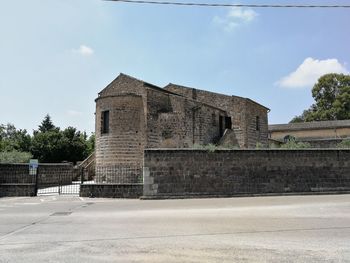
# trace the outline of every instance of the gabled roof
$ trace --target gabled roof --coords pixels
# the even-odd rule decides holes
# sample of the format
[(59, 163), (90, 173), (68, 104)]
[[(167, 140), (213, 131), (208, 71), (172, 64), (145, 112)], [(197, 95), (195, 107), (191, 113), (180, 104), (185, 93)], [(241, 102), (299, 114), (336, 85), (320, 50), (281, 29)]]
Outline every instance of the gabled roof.
[(204, 92), (213, 94), (219, 96), (226, 97), (230, 98), (231, 97), (237, 98), (243, 100), (245, 100), (258, 105), (259, 106), (265, 108), (269, 113), (270, 109), (269, 108), (255, 101), (248, 98), (238, 96), (234, 95), (228, 95), (214, 92), (190, 87), (176, 84), (172, 83), (170, 83), (163, 88), (165, 89), (169, 88), (173, 86), (173, 87), (177, 87), (186, 89), (190, 89)]
[(162, 92), (169, 94), (180, 96), (182, 96), (181, 95), (168, 91), (162, 88), (150, 83), (144, 81), (131, 76), (123, 73), (120, 73), (116, 78), (101, 91), (97, 94), (100, 96), (109, 91), (111, 89), (116, 87), (113, 85), (117, 84), (115, 83), (121, 79), (119, 78), (124, 78), (129, 79), (136, 82), (140, 84), (140, 86), (149, 88)]
[(349, 127), (350, 129), (350, 120), (335, 120), (333, 121), (319, 121), (309, 122), (297, 123), (281, 124), (269, 125), (269, 131), (287, 131), (306, 130), (321, 129), (340, 128), (344, 128)]

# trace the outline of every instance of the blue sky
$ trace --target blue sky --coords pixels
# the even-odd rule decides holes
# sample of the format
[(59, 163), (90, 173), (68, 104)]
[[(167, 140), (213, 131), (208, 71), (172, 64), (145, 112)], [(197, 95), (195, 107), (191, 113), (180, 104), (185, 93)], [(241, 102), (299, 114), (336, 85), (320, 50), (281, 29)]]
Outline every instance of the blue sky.
[[(285, 123), (312, 104), (311, 89), (315, 81), (320, 75), (330, 72), (350, 73), (350, 9), (255, 9), (152, 6), (119, 3), (94, 0), (19, 0), (0, 2), (0, 123), (12, 123), (19, 128), (25, 128), (30, 132), (35, 129), (47, 113), (51, 115), (55, 124), (61, 127), (74, 126), (89, 133), (94, 131), (94, 100), (99, 92), (121, 72), (163, 87), (170, 82), (226, 94), (248, 97), (270, 108), (269, 123)], [(348, 4), (348, 1), (293, 1), (298, 3)], [(254, 3), (291, 3), (292, 1), (267, 0)]]

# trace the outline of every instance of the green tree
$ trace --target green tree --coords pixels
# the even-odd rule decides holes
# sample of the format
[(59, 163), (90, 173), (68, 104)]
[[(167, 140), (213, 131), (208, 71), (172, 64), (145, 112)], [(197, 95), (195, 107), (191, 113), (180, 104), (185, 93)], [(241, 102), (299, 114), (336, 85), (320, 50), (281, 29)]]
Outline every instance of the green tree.
[(6, 125), (0, 125), (0, 151), (12, 151), (25, 152), (29, 152), (31, 143), (31, 138), (30, 136), (24, 128), (24, 130), (20, 129), (16, 129), (14, 125), (12, 124), (8, 124)]
[(75, 128), (73, 127), (68, 127), (62, 132), (61, 149), (63, 153), (63, 158), (67, 161), (73, 162), (75, 163), (78, 161), (84, 160), (88, 155), (88, 144), (86, 140), (86, 134), (83, 134)]
[(29, 161), (32, 157), (31, 153), (27, 152), (19, 152), (14, 150), (12, 151), (4, 152), (0, 152), (0, 163), (28, 163)]
[(305, 122), (314, 121), (335, 120), (339, 120), (350, 119), (350, 75), (338, 74), (333, 73), (331, 74), (327, 74), (319, 78), (318, 82), (314, 86), (312, 90), (312, 95), (315, 100), (315, 102), (309, 109), (304, 111), (302, 115), (294, 117), (290, 122)]
[(60, 162), (64, 160), (64, 154), (62, 150), (62, 133), (58, 130), (50, 130), (52, 131), (40, 132), (36, 132), (33, 137), (31, 151), (32, 155), (33, 153), (34, 158), (39, 159), (40, 162)]
[(87, 147), (88, 155), (89, 155), (94, 152), (95, 148), (95, 135), (93, 132), (87, 140)]
[(43, 133), (46, 132), (55, 130), (59, 130), (59, 128), (55, 127), (55, 125), (53, 123), (49, 114), (48, 114), (43, 118), (45, 119), (41, 122), (41, 126), (40, 124), (39, 127), (38, 131)]
[[(83, 160), (88, 156), (93, 145), (88, 145), (93, 141), (89, 142), (87, 139), (86, 133), (82, 133), (73, 127), (69, 127), (61, 131), (60, 128), (55, 126), (52, 121), (49, 115), (46, 115), (44, 119), (39, 126), (38, 130), (34, 132), (32, 143), (31, 152), (35, 158), (39, 159), (40, 162), (50, 162), (52, 163), (66, 161), (75, 163)], [(95, 141), (93, 138), (91, 140)]]

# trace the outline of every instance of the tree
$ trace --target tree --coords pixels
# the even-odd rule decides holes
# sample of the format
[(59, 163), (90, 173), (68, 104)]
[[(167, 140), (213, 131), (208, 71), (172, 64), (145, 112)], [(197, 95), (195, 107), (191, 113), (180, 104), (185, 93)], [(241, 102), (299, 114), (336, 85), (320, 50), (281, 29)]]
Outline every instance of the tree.
[(17, 130), (13, 124), (8, 124), (6, 125), (0, 125), (0, 151), (10, 151), (29, 152), (31, 143), (31, 138), (30, 136), (25, 129), (23, 130), (21, 129)]
[(88, 155), (92, 154), (95, 148), (95, 135), (93, 132), (87, 140), (88, 154)]
[(83, 133), (73, 127), (69, 127), (62, 131), (57, 127), (53, 123), (50, 116), (46, 115), (36, 131), (35, 130), (32, 137), (28, 134), (26, 130), (16, 129), (14, 125), (10, 124), (4, 125), (0, 125), (0, 162), (21, 162), (29, 160), (32, 156), (42, 162), (49, 162), (53, 163), (65, 161), (74, 162), (81, 161), (94, 151), (94, 144), (95, 138), (92, 134), (89, 139), (84, 131)]
[(56, 127), (55, 126), (53, 123), (49, 114), (48, 114), (43, 118), (45, 119), (41, 122), (41, 126), (40, 124), (39, 127), (38, 131), (43, 133), (46, 132), (55, 130), (59, 129), (58, 130), (60, 129)]
[(20, 152), (13, 150), (15, 151), (4, 152), (0, 152), (0, 163), (28, 163), (29, 161), (32, 157), (31, 153), (25, 152)]
[(39, 159), (40, 162), (50, 162), (52, 163), (66, 161), (75, 163), (84, 160), (89, 154), (89, 148), (94, 147), (89, 145), (86, 134), (79, 131), (73, 127), (68, 127), (62, 131), (54, 125), (49, 115), (47, 115), (41, 123), (39, 127), (38, 131), (34, 132), (32, 143), (31, 152), (35, 158)]
[(31, 151), (32, 155), (33, 153), (34, 158), (39, 159), (40, 162), (50, 162), (54, 163), (56, 162), (60, 162), (64, 160), (64, 154), (62, 150), (62, 133), (57, 130), (50, 130), (52, 131), (40, 132), (36, 132), (33, 137)]
[(339, 120), (350, 119), (350, 75), (338, 74), (333, 73), (331, 74), (327, 74), (319, 78), (318, 82), (314, 86), (312, 90), (312, 95), (315, 100), (315, 102), (309, 109), (304, 111), (302, 115), (294, 117), (291, 121), (291, 123), (296, 122), (325, 121), (323, 120)]
[(85, 159), (88, 155), (88, 145), (86, 139), (86, 135), (83, 134), (75, 128), (71, 127), (67, 127), (62, 133), (62, 138), (61, 145), (64, 157), (67, 161), (70, 161), (76, 163), (77, 161), (81, 161)]

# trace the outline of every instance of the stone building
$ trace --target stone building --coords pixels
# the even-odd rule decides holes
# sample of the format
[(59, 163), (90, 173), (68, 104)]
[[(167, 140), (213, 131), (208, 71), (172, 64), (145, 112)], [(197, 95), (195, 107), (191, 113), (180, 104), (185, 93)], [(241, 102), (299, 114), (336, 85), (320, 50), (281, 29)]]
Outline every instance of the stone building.
[(332, 148), (336, 147), (338, 143), (345, 139), (350, 139), (350, 120), (337, 120), (333, 121), (323, 121), (311, 122), (297, 123), (283, 124), (269, 125), (269, 140), (273, 143), (277, 144), (285, 142), (288, 138), (293, 137), (296, 141), (305, 142), (309, 143), (313, 148)]
[(268, 119), (267, 114), (269, 109), (247, 98), (219, 94), (172, 84), (167, 85), (164, 89), (154, 85), (134, 78), (124, 74), (120, 75), (98, 94), (96, 101), (96, 145), (95, 158), (96, 168), (101, 167), (123, 166), (142, 167), (144, 148), (190, 148), (197, 144), (203, 145), (211, 143), (227, 144), (241, 148), (255, 148), (258, 143), (264, 146), (268, 146)]

